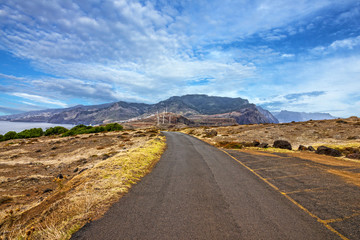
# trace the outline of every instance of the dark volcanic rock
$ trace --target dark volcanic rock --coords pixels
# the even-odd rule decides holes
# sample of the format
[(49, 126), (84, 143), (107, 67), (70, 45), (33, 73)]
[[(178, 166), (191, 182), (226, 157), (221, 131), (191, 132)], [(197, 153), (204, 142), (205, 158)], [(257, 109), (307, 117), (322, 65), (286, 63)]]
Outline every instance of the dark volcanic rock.
[(346, 155), (347, 158), (356, 159), (360, 159), (360, 153), (353, 153)]
[(260, 144), (260, 142), (256, 140), (253, 141), (253, 146), (256, 147), (258, 147)]
[(53, 191), (52, 189), (48, 188), (44, 190), (43, 193), (45, 193)]
[(273, 145), (273, 147), (277, 148), (284, 149), (292, 150), (292, 146), (291, 145), (288, 141), (282, 140), (276, 140)]
[(57, 175), (57, 178), (62, 179), (64, 178), (62, 174), (61, 173)]
[(316, 152), (317, 154), (321, 154), (337, 157), (341, 156), (341, 152), (335, 149), (330, 148), (325, 146), (321, 146), (317, 148)]
[(315, 151), (315, 148), (311, 146), (309, 146), (308, 149), (310, 151)]
[(266, 143), (261, 143), (261, 144), (257, 146), (260, 148), (268, 148), (268, 145), (270, 144)]
[(217, 131), (213, 130), (205, 130), (205, 137), (208, 137), (209, 138), (217, 136), (218, 132), (217, 134)]
[(308, 148), (302, 145), (299, 145), (298, 150), (300, 151), (304, 151), (308, 150)]

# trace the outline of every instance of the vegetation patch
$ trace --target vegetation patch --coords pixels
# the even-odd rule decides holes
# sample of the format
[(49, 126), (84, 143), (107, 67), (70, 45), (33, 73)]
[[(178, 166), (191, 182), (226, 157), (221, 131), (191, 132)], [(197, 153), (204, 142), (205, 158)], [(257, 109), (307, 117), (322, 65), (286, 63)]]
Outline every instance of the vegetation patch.
[[(8, 212), (0, 221), (0, 231), (5, 239), (69, 239), (71, 235), (88, 222), (99, 217), (133, 185), (150, 171), (160, 158), (166, 146), (165, 137), (162, 136), (148, 141), (140, 147), (124, 152), (119, 153), (100, 162), (85, 171), (81, 172), (68, 181), (63, 177), (59, 176), (54, 179), (57, 184), (57, 188), (52, 191), (47, 192), (46, 198), (26, 209), (12, 210)], [(3, 199), (3, 202), (10, 201), (12, 199)]]
[(17, 133), (14, 131), (9, 131), (4, 135), (0, 135), (0, 141), (4, 141), (14, 139), (18, 139), (35, 138), (43, 136), (60, 135), (60, 133), (62, 137), (72, 136), (82, 134), (96, 133), (103, 132), (119, 131), (123, 130), (123, 126), (117, 123), (110, 123), (104, 126), (88, 126), (81, 124), (74, 127), (69, 130), (65, 128), (60, 126), (52, 127), (48, 129), (44, 132), (41, 128), (37, 128), (27, 129)]

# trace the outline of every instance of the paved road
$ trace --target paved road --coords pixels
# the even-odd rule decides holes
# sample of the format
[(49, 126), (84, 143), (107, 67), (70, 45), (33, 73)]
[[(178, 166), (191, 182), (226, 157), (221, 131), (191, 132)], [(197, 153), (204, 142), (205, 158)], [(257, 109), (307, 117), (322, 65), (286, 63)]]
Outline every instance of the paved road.
[(130, 192), (113, 205), (104, 217), (87, 225), (74, 235), (72, 239), (216, 239), (307, 239), (340, 239), (338, 235), (332, 232), (284, 196), (264, 182), (245, 167), (223, 152), (186, 134), (166, 132), (168, 148), (155, 168), (138, 184), (133, 187)]

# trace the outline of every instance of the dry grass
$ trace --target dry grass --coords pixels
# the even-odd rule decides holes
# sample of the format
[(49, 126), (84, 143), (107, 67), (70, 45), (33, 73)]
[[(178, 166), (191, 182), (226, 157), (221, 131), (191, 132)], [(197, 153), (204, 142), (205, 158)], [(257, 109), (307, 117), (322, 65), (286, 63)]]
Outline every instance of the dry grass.
[(127, 152), (121, 152), (112, 157), (98, 163), (93, 167), (74, 177), (60, 186), (50, 195), (42, 201), (37, 203), (23, 211), (22, 210), (7, 212), (1, 216), (0, 228), (3, 233), (3, 237), (10, 239), (67, 239), (87, 222), (99, 217), (116, 201), (134, 184), (142, 177), (147, 174), (159, 159), (165, 148), (165, 137), (160, 137), (148, 141), (144, 144)]

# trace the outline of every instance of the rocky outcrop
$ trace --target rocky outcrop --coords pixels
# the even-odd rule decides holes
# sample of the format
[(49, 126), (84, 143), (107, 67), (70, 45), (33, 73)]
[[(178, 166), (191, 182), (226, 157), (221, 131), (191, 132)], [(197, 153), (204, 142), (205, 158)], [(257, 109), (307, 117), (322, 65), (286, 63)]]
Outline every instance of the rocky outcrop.
[(276, 140), (273, 145), (274, 149), (275, 148), (285, 149), (292, 150), (292, 146), (291, 145), (288, 141), (284, 140)]
[(330, 148), (325, 146), (321, 146), (317, 148), (316, 153), (318, 154), (322, 154), (336, 157), (340, 157), (342, 155), (341, 152), (335, 149)]

